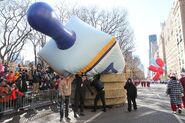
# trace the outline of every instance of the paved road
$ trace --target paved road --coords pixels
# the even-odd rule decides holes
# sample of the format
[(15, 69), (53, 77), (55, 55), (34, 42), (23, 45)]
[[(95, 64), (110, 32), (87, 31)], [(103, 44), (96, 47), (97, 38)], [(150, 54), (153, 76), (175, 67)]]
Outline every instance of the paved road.
[[(165, 94), (166, 86), (167, 85), (159, 84), (154, 84), (149, 88), (145, 88), (138, 86), (138, 97), (137, 101), (138, 105), (138, 109), (137, 111), (127, 112), (127, 104), (123, 105), (125, 106), (116, 107), (109, 109), (105, 113), (100, 111), (98, 111), (95, 113), (90, 112), (90, 108), (85, 110), (86, 116), (80, 117), (76, 119), (73, 116), (72, 110), (70, 113), (71, 121), (71, 123), (89, 123), (87, 122), (94, 123), (124, 123), (122, 122), (129, 123), (181, 123), (185, 123), (185, 110), (183, 110), (182, 114), (173, 114), (171, 110), (170, 111), (169, 97)], [(9, 118), (4, 121), (4, 123), (19, 123), (17, 122), (24, 123), (59, 123), (59, 114), (55, 108), (53, 107), (47, 107), (49, 108), (42, 109), (37, 111), (37, 114), (33, 112), (29, 112), (18, 115), (13, 118)], [(63, 122), (66, 123), (65, 119)]]

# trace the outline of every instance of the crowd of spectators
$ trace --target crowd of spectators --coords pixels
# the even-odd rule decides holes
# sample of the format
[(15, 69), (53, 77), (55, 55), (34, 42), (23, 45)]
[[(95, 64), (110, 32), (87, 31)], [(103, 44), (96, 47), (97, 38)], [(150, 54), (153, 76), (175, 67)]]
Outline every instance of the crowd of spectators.
[[(13, 70), (11, 66), (11, 68), (6, 64), (3, 65), (4, 69), (4, 72), (0, 74), (0, 116), (2, 115), (3, 105), (6, 103), (11, 101), (12, 104), (17, 111), (18, 109), (18, 108), (22, 107), (23, 99), (26, 95), (26, 94), (29, 90), (33, 96), (36, 95), (42, 90), (57, 89), (58, 87), (58, 80), (59, 76), (49, 67), (45, 68), (40, 64), (37, 64), (35, 67), (34, 65), (30, 63), (28, 66), (24, 66), (19, 64), (13, 67), (15, 68)], [(17, 100), (20, 99), (21, 99), (21, 101)]]

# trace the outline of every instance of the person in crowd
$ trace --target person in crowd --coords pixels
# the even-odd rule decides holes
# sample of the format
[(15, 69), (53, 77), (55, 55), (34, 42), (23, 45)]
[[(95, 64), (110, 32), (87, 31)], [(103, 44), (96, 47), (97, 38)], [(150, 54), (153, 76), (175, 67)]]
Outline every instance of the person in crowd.
[(183, 73), (185, 72), (181, 73), (181, 77), (179, 81), (180, 81), (184, 91), (183, 92), (182, 100), (183, 102), (183, 108), (185, 108), (185, 73)]
[(144, 87), (144, 81), (145, 80), (141, 81), (141, 86)]
[(54, 79), (55, 77), (54, 71), (51, 67), (47, 67), (46, 73), (48, 77), (48, 80), (49, 88), (52, 89), (55, 87)]
[(71, 84), (74, 79), (74, 76), (73, 75), (69, 75), (65, 77), (66, 76), (62, 75), (60, 77), (59, 87), (60, 97), (60, 120), (61, 122), (63, 118), (63, 114), (64, 104), (65, 102), (65, 116), (66, 120), (70, 120), (68, 121), (72, 120), (68, 117), (69, 113), (69, 101), (71, 94)]
[(86, 86), (91, 93), (92, 94), (93, 94), (89, 86), (88, 86), (89, 84), (87, 78), (88, 77), (84, 74), (80, 75), (76, 74), (75, 77), (74, 82), (75, 86), (75, 90), (74, 103), (74, 117), (77, 118), (79, 104), (80, 106), (80, 116), (84, 116), (86, 114), (82, 113), (84, 112), (84, 102), (85, 98), (86, 88)]
[(182, 112), (182, 108), (181, 104), (182, 102), (182, 98), (183, 88), (180, 82), (178, 81), (175, 73), (173, 73), (170, 75), (170, 79), (167, 86), (167, 94), (168, 94), (170, 98), (171, 108), (174, 114), (175, 113), (176, 113), (178, 107), (178, 113), (181, 113)]
[(56, 90), (58, 90), (60, 80), (60, 76), (58, 75), (56, 75), (54, 80), (55, 84), (54, 83), (55, 89)]
[(133, 83), (131, 78), (128, 78), (128, 79), (124, 87), (125, 90), (126, 88), (127, 92), (127, 97), (128, 107), (128, 111), (131, 112), (132, 108), (132, 102), (133, 104), (134, 110), (137, 110), (136, 97), (137, 99), (137, 89), (135, 85)]
[(18, 110), (19, 106), (20, 108), (20, 103), (17, 97), (18, 95), (23, 96), (24, 96), (24, 93), (20, 92), (15, 83), (13, 84), (12, 85), (11, 91), (12, 95), (11, 96), (15, 110)]
[(1, 118), (3, 114), (2, 110), (3, 112), (3, 104), (9, 101), (10, 99), (11, 89), (7, 83), (6, 80), (2, 79), (0, 81), (1, 82), (0, 87), (0, 118)]
[(29, 78), (27, 69), (23, 69), (21, 75), (21, 77), (24, 81), (28, 81), (28, 77)]
[(150, 87), (150, 81), (146, 81), (147, 83), (147, 87)]
[(9, 85), (12, 86), (12, 85), (15, 81), (15, 76), (13, 72), (14, 71), (10, 71), (6, 77), (7, 80)]
[(4, 74), (6, 75), (9, 71), (9, 66), (7, 61), (4, 65)]
[(47, 74), (45, 73), (42, 77), (40, 86), (40, 90), (47, 90), (52, 88), (51, 85), (50, 80)]
[(15, 82), (21, 75), (19, 72), (15, 72)]
[(18, 70), (16, 71), (21, 72), (22, 72), (22, 68), (21, 64), (18, 64)]
[(4, 67), (2, 63), (2, 60), (0, 60), (0, 78), (4, 76), (5, 72)]
[(28, 76), (29, 85), (33, 85), (33, 79), (34, 71), (34, 67), (32, 63), (29, 64), (28, 74), (27, 72)]
[(58, 107), (60, 107), (60, 103), (59, 99), (60, 101), (59, 88), (59, 84), (61, 80), (60, 76), (57, 74), (54, 76), (53, 83), (54, 81), (54, 86), (56, 93), (56, 98), (55, 103), (56, 103)]
[(91, 87), (92, 85), (95, 89), (97, 93), (96, 92), (96, 96), (94, 100), (94, 106), (92, 112), (96, 112), (97, 107), (97, 103), (100, 98), (103, 106), (103, 110), (102, 111), (106, 112), (106, 107), (105, 96), (104, 85), (102, 81), (100, 79), (101, 75), (100, 77), (100, 74), (98, 74), (93, 77), (93, 81), (91, 83)]
[[(16, 84), (16, 86), (20, 92), (24, 94), (25, 95), (28, 89), (28, 86), (26, 82), (26, 78), (25, 74), (23, 74), (17, 79)], [(21, 96), (20, 103), (20, 107), (23, 107), (23, 101), (25, 96)]]
[(34, 94), (38, 94), (39, 92), (39, 84), (41, 83), (42, 75), (41, 66), (42, 65), (38, 64), (36, 69), (33, 74), (33, 92)]

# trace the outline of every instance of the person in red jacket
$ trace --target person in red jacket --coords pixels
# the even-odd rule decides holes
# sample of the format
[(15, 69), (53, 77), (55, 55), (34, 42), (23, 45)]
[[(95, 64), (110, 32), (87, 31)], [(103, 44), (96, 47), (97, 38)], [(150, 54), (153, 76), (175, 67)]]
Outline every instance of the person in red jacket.
[(7, 80), (9, 85), (11, 86), (15, 81), (15, 79), (16, 79), (14, 74), (13, 71), (10, 71), (6, 77), (6, 81)]
[(183, 86), (183, 92), (184, 96), (182, 98), (183, 104), (183, 108), (185, 108), (185, 73), (181, 73), (181, 77), (179, 81), (180, 81), (182, 86)]
[(12, 95), (11, 96), (14, 107), (16, 110), (19, 108), (19, 104), (17, 103), (18, 101), (17, 95), (24, 96), (25, 96), (24, 93), (20, 92), (16, 85), (17, 84), (13, 84), (11, 89), (12, 93)]
[(10, 98), (11, 90), (9, 86), (8, 84), (7, 86), (6, 80), (2, 79), (0, 79), (0, 119), (3, 115), (3, 107), (8, 101), (9, 103)]

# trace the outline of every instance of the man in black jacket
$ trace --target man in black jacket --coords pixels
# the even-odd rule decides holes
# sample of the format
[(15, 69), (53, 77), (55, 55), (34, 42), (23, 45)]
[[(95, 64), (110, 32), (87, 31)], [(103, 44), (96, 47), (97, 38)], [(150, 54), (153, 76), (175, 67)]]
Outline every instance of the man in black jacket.
[(95, 75), (93, 79), (94, 79), (91, 84), (95, 89), (97, 93), (95, 98), (94, 101), (94, 110), (93, 108), (92, 112), (96, 112), (97, 104), (98, 100), (101, 99), (103, 106), (103, 110), (102, 111), (106, 112), (106, 109), (105, 96), (104, 86), (101, 80), (100, 79), (100, 74), (96, 74), (98, 75)]
[(74, 82), (75, 86), (75, 90), (74, 105), (74, 117), (77, 118), (78, 108), (80, 104), (80, 115), (82, 116), (86, 115), (82, 112), (84, 112), (84, 102), (85, 98), (86, 88), (86, 86), (91, 93), (92, 94), (93, 94), (89, 86), (89, 83), (88, 83), (86, 75), (80, 75), (76, 74), (75, 77)]
[(131, 79), (132, 78), (128, 78), (128, 79), (125, 86), (124, 85), (124, 89), (128, 90), (127, 91), (127, 94), (128, 108), (129, 113), (132, 109), (132, 106), (131, 101), (133, 104), (134, 110), (137, 110), (136, 97), (137, 99), (137, 89), (133, 83)]

